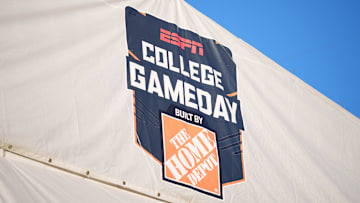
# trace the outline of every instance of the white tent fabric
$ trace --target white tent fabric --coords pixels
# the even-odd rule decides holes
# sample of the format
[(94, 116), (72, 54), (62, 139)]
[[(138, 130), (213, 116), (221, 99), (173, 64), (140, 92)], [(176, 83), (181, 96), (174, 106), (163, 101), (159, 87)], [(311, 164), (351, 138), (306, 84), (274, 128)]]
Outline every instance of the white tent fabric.
[(130, 192), (126, 191), (102, 184), (74, 175), (31, 161), (9, 153), (6, 153), (6, 158), (0, 157), (0, 202), (84, 202), (118, 202), (122, 203), (133, 202), (160, 202), (160, 201)]
[[(54, 161), (50, 164), (81, 174), (90, 171), (90, 177), (117, 184), (126, 181), (128, 188), (156, 197), (160, 192), (162, 200), (174, 202), (360, 202), (360, 120), (355, 117), (250, 46), (227, 31), (181, 0), (137, 0), (115, 1), (81, 0), (48, 1), (0, 0), (0, 140), (2, 148), (45, 163), (50, 158)], [(161, 165), (134, 143), (133, 94), (127, 87), (126, 76), (126, 57), (128, 53), (126, 37), (125, 10), (127, 6), (175, 24), (182, 29), (190, 30), (204, 37), (216, 40), (230, 49), (236, 66), (237, 87), (245, 128), (243, 135), (243, 147), (245, 182), (223, 187), (223, 200), (163, 180)], [(105, 202), (156, 201), (143, 197), (133, 196), (124, 191), (63, 174), (48, 166), (40, 167), (4, 157), (0, 159), (0, 200), (7, 202), (51, 201), (58, 202), (69, 201), (79, 202), (100, 199)]]

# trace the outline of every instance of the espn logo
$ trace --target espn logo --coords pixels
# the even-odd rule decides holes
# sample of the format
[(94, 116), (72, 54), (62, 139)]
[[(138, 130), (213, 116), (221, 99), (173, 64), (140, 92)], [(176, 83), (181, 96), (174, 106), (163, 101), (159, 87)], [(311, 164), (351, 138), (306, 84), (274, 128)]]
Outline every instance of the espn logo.
[(197, 49), (200, 56), (203, 56), (203, 46), (201, 43), (187, 39), (183, 38), (176, 33), (172, 33), (169, 31), (162, 28), (160, 28), (160, 40), (177, 46), (184, 50), (185, 50), (185, 47), (190, 48), (192, 54), (197, 54)]

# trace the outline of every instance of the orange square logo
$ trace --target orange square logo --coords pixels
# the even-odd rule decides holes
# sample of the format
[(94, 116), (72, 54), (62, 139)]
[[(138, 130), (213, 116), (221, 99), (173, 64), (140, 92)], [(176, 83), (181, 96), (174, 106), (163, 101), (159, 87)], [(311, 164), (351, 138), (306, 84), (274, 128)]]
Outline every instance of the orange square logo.
[(164, 169), (164, 179), (169, 181), (175, 183), (218, 197), (222, 197), (222, 190), (220, 178), (220, 172), (218, 151), (216, 139), (216, 133), (201, 126), (196, 125), (162, 113), (162, 125), (164, 156), (163, 171)]

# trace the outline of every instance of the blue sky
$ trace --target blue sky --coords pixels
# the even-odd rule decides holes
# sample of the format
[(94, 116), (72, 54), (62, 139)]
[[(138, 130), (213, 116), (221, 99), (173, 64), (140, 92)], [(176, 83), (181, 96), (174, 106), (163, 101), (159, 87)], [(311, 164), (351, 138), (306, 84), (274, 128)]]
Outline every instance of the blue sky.
[(356, 116), (360, 119), (360, 0), (303, 0), (299, 1), (283, 0), (262, 1), (256, 0), (185, 0), (191, 5), (224, 27), (228, 30), (254, 47), (328, 97)]

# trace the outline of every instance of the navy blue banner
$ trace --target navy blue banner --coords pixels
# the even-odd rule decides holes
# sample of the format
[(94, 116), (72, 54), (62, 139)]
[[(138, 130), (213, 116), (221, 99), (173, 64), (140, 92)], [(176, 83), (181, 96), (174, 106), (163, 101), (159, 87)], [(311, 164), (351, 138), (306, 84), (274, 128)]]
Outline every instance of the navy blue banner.
[(154, 156), (158, 161), (163, 162), (164, 154), (163, 150), (161, 113), (171, 115), (187, 122), (202, 126), (216, 133), (222, 184), (229, 183), (244, 179), (240, 133), (244, 129), (240, 106), (240, 102), (237, 98), (236, 66), (232, 59), (232, 53), (228, 48), (211, 39), (204, 38), (191, 31), (180, 28), (176, 25), (162, 20), (148, 14), (139, 12), (131, 7), (126, 7), (126, 23), (127, 39), (129, 54), (127, 58), (127, 80), (128, 88), (134, 91), (135, 116), (137, 139), (137, 143)]

